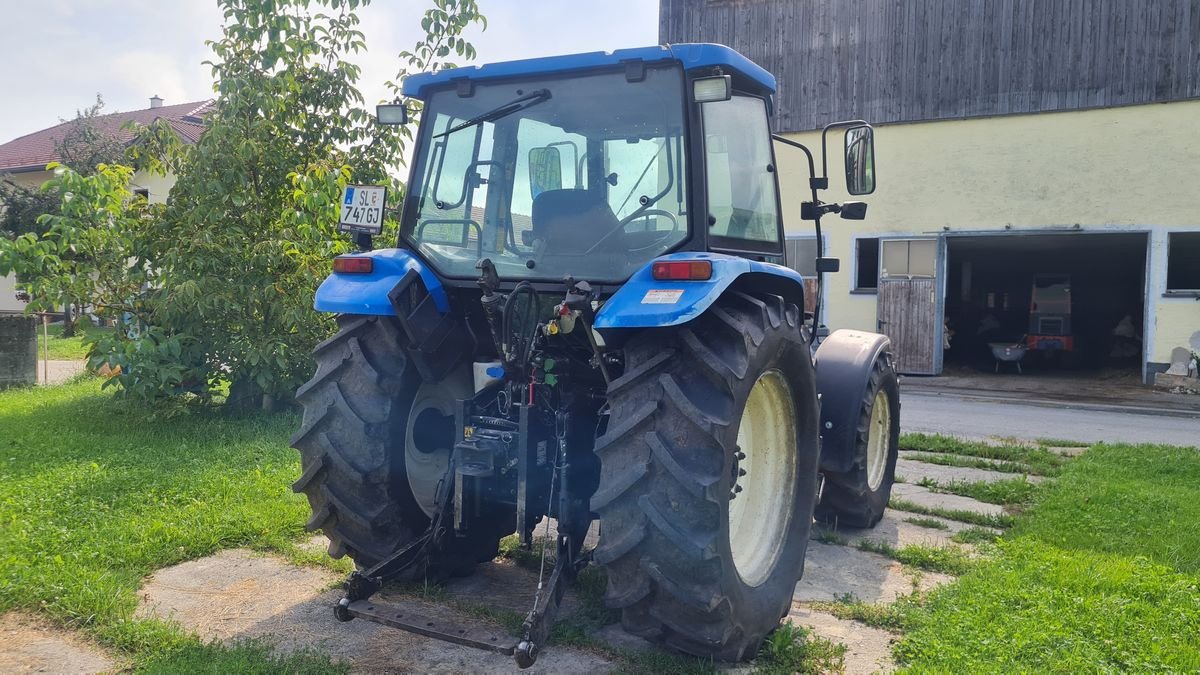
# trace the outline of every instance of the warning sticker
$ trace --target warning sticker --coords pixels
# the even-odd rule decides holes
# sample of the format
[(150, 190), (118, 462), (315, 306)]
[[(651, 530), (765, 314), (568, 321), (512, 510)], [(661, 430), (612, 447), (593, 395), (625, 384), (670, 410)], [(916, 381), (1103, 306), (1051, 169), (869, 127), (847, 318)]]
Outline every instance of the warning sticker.
[(656, 289), (647, 291), (640, 304), (674, 304), (678, 302), (683, 293), (683, 289)]

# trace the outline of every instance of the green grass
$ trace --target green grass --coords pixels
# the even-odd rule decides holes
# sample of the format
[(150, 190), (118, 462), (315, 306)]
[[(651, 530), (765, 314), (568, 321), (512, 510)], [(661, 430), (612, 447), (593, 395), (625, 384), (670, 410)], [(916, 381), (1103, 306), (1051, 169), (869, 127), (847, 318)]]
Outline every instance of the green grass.
[(1127, 555), (1134, 553), (1183, 572), (1200, 573), (1200, 455), (1195, 449), (1155, 446), (1101, 445), (1093, 448), (1072, 463), (1053, 489), (1030, 511), (1030, 517), (1022, 520), (1014, 535), (1033, 537), (1061, 548)]
[(927, 507), (902, 498), (892, 497), (889, 503), (889, 508), (921, 515), (934, 516), (980, 526), (1004, 529), (1012, 526), (1015, 522), (1014, 516), (1006, 514), (985, 514), (964, 510), (935, 507)]
[(904, 518), (904, 522), (926, 528), (941, 530), (948, 530), (949, 526), (942, 521), (931, 517), (913, 516)]
[(942, 482), (928, 478), (922, 478), (917, 484), (936, 492), (953, 494), (971, 498), (981, 502), (999, 505), (1028, 505), (1034, 500), (1039, 487), (1022, 477), (993, 481), (969, 481), (957, 480)]
[[(906, 455), (906, 459), (937, 465), (980, 469), (1017, 474), (1037, 474), (1030, 466), (1010, 461), (992, 460), (970, 456), (919, 452)], [(1044, 473), (1040, 475), (1057, 475), (1059, 470), (1055, 469), (1049, 474)]]
[(138, 667), (138, 672), (147, 675), (174, 675), (180, 673), (221, 675), (237, 673), (242, 675), (284, 673), (291, 675), (319, 675), (349, 673), (349, 666), (345, 664), (334, 664), (328, 656), (312, 652), (300, 652), (283, 657), (271, 655), (271, 646), (266, 643), (247, 641), (228, 648), (222, 648), (209, 645), (193, 644), (173, 650), (162, 655), (149, 658)]
[[(238, 546), (298, 555), (293, 541), (303, 536), (308, 504), (288, 488), (299, 474), (298, 458), (286, 440), (299, 421), (294, 414), (234, 417), (208, 411), (164, 420), (99, 391), (100, 383), (94, 379), (65, 385), (0, 393), (0, 604), (0, 612), (16, 609), (38, 613), (65, 627), (84, 630), (133, 665), (185, 671), (200, 662), (269, 666), (254, 648), (228, 652), (196, 642), (165, 623), (132, 619), (142, 578), (159, 568)], [(298, 662), (281, 668), (304, 670)]]
[[(82, 360), (86, 358), (88, 349), (87, 341), (96, 339), (114, 329), (110, 327), (97, 327), (85, 322), (76, 324), (76, 336), (69, 338), (62, 336), (62, 325), (49, 327), (48, 335), (49, 359), (54, 360)], [(44, 358), (47, 341), (43, 336), (43, 329), (39, 324), (38, 329), (38, 359)]]
[[(1058, 475), (1064, 465), (1072, 459), (1039, 447), (1028, 447), (1017, 445), (995, 445), (943, 436), (920, 434), (903, 434), (900, 440), (900, 446), (903, 450), (961, 456), (1010, 463), (1015, 468), (1019, 467), (1020, 471), (1049, 476)], [(977, 466), (977, 468), (997, 468), (992, 466)], [(943, 460), (944, 464), (954, 460)]]
[(1196, 450), (1158, 446), (1098, 446), (1064, 467), (1061, 477), (1041, 494), (991, 552), (955, 583), (933, 591), (923, 606), (905, 618), (908, 632), (898, 643), (894, 653), (912, 672), (1032, 672), (1195, 671), (1200, 668), (1200, 527), (1200, 454)]
[(958, 543), (976, 545), (974, 544), (993, 543), (997, 541), (1001, 535), (989, 529), (980, 527), (971, 527), (954, 534), (951, 539)]
[(969, 571), (973, 564), (968, 555), (956, 547), (942, 546), (931, 546), (911, 544), (897, 548), (883, 541), (863, 539), (856, 546), (861, 550), (878, 553), (918, 569), (955, 575), (960, 575)]

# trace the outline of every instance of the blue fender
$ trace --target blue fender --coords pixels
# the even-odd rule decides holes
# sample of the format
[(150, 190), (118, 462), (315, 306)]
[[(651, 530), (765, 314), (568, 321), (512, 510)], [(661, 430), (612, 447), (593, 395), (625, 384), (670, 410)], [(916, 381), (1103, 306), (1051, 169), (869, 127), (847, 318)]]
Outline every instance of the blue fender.
[[(607, 300), (598, 312), (595, 324), (597, 330), (662, 327), (684, 324), (701, 315), (739, 278), (752, 275), (757, 286), (782, 296), (803, 307), (803, 280), (800, 274), (788, 267), (724, 254), (701, 252), (680, 252), (657, 258), (644, 266)], [(704, 281), (658, 281), (652, 277), (652, 266), (655, 261), (709, 260), (712, 264), (712, 277)]]
[(314, 307), (317, 311), (335, 313), (396, 316), (388, 294), (409, 271), (416, 271), (440, 313), (449, 312), (448, 296), (442, 283), (435, 273), (409, 251), (404, 249), (388, 248), (353, 254), (360, 257), (369, 257), (374, 260), (372, 273), (366, 274), (347, 274), (334, 272), (318, 288), (314, 301)]

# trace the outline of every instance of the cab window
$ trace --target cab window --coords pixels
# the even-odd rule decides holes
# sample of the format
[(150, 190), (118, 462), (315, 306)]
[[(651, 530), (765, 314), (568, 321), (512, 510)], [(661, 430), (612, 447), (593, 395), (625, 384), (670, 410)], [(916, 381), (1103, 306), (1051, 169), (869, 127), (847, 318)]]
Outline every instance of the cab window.
[(702, 105), (705, 140), (708, 199), (709, 232), (715, 246), (747, 247), (757, 250), (774, 250), (780, 246), (780, 234), (777, 192), (764, 99), (747, 96), (734, 96), (726, 101), (706, 103)]

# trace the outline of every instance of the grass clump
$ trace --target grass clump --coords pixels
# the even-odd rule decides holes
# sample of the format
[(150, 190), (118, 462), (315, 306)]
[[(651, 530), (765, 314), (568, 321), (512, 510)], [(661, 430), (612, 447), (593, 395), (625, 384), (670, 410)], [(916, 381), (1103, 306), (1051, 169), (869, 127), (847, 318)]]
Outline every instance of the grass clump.
[(1058, 438), (1049, 437), (1047, 438), (1037, 438), (1036, 441), (1040, 445), (1049, 447), (1070, 448), (1087, 447), (1093, 444), (1078, 441)]
[(1039, 488), (1024, 477), (993, 481), (968, 481), (958, 480), (943, 482), (928, 478), (922, 478), (917, 484), (936, 492), (959, 495), (987, 503), (1001, 505), (1027, 505), (1032, 503)]
[(980, 526), (985, 527), (1005, 529), (1012, 526), (1016, 520), (1009, 514), (984, 514), (971, 511), (955, 509), (947, 509), (936, 507), (927, 507), (902, 498), (892, 497), (889, 503), (889, 508), (921, 515), (934, 516)]
[[(1005, 473), (1024, 474), (1036, 473), (1027, 465), (1008, 461), (992, 460), (968, 456), (915, 452), (905, 456), (906, 458), (924, 463), (967, 468), (974, 468), (1001, 472)], [(1054, 476), (1059, 472), (1055, 469)]]
[(951, 539), (958, 543), (974, 545), (988, 543), (994, 543), (999, 539), (1000, 535), (994, 531), (986, 528), (976, 526), (962, 530), (954, 534)]
[[(1012, 464), (1009, 468), (1020, 468), (1021, 474), (1025, 472), (1048, 476), (1056, 476), (1071, 459), (1040, 447), (1027, 447), (1019, 445), (995, 445), (943, 436), (916, 433), (901, 435), (900, 446), (903, 450), (974, 458)], [(992, 466), (977, 466), (974, 468), (997, 468)], [(954, 460), (943, 460), (944, 464)]]
[(848, 539), (834, 530), (821, 527), (816, 529), (813, 539), (818, 542), (825, 544), (846, 546), (850, 541)]
[(788, 675), (795, 673), (841, 672), (844, 670), (844, 657), (847, 647), (813, 635), (805, 629), (786, 620), (764, 640), (753, 666), (753, 672), (771, 675)]
[[(175, 657), (222, 649), (192, 645), (191, 651), (172, 651), (180, 636), (159, 622), (132, 620), (142, 579), (159, 568), (238, 546), (289, 554), (304, 531), (309, 505), (289, 488), (300, 472), (297, 454), (286, 445), (299, 420), (293, 413), (236, 417), (209, 412), (163, 420), (100, 392), (100, 381), (93, 379), (72, 384), (0, 392), (0, 501), (4, 511), (0, 545), (0, 612), (19, 609), (37, 613), (60, 625), (84, 630), (138, 668), (143, 663), (167, 669)], [(237, 664), (256, 659), (257, 650), (249, 649), (230, 656)]]
[(877, 628), (893, 632), (901, 632), (912, 622), (911, 615), (921, 605), (921, 596), (915, 592), (909, 595), (903, 596), (892, 603), (866, 603), (852, 594), (841, 595), (832, 602), (821, 602), (809, 603), (813, 609), (826, 612), (840, 619), (856, 621)]
[(229, 647), (197, 643), (188, 645), (148, 659), (138, 667), (137, 672), (147, 675), (174, 675), (180, 673), (223, 675), (228, 673), (255, 674), (286, 673), (290, 675), (338, 675), (349, 672), (349, 664), (335, 664), (329, 656), (310, 651), (301, 651), (282, 656), (272, 654), (270, 645), (260, 641), (244, 641)]
[(904, 522), (925, 528), (941, 530), (949, 530), (949, 526), (942, 521), (935, 518), (918, 516), (904, 518)]
[(897, 548), (885, 542), (865, 538), (856, 545), (860, 550), (882, 554), (900, 562), (923, 570), (954, 575), (961, 575), (969, 571), (973, 564), (969, 557), (961, 550), (956, 547), (944, 546), (940, 547), (911, 544)]

